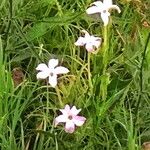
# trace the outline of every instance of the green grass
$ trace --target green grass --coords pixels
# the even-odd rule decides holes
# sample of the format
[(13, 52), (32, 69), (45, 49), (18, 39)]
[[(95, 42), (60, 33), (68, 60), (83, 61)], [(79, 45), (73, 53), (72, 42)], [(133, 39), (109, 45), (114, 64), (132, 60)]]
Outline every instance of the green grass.
[[(103, 24), (101, 20), (97, 18), (88, 16), (85, 11), (93, 1), (89, 0), (21, 0), (23, 1), (15, 0), (1, 0), (0, 3), (0, 97), (0, 150), (86, 150), (141, 150), (141, 145), (145, 142), (150, 141), (150, 44), (150, 4), (149, 0), (140, 1), (134, 0), (130, 1), (124, 0), (116, 0), (115, 4), (119, 5), (121, 9), (121, 13), (119, 14), (113, 11), (112, 16), (112, 25), (109, 27), (107, 47), (107, 61), (104, 61), (104, 47), (102, 46), (97, 54), (90, 54), (90, 65), (92, 88), (89, 81), (88, 54), (84, 47), (77, 47), (73, 44), (81, 34), (81, 30), (85, 29), (91, 34), (98, 36), (103, 37)], [(50, 58), (58, 58), (60, 63), (71, 71), (67, 74), (59, 77), (58, 88), (61, 99), (64, 105), (67, 104), (74, 105), (78, 108), (82, 109), (81, 114), (87, 118), (85, 123), (82, 127), (78, 127), (73, 134), (65, 133), (63, 126), (54, 127), (53, 120), (59, 113), (60, 106), (58, 98), (58, 93), (44, 81), (37, 81), (36, 76), (37, 73), (36, 68), (39, 63), (47, 63)], [(12, 75), (12, 70), (18, 67), (22, 69), (24, 74), (23, 81), (15, 88)], [(106, 67), (104, 70), (104, 63), (106, 63)]]

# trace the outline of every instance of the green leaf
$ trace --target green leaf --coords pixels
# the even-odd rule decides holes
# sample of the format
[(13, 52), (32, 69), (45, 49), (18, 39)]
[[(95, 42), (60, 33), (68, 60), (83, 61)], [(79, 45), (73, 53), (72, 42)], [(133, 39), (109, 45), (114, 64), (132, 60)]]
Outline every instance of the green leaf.
[(39, 22), (35, 23), (33, 27), (29, 30), (25, 36), (26, 36), (28, 41), (31, 41), (42, 36), (46, 33), (47, 33), (49, 29), (54, 27), (57, 26), (62, 26), (76, 21), (81, 14), (82, 13), (77, 13), (73, 14), (75, 13), (69, 14), (71, 13), (67, 13), (62, 16), (56, 16), (48, 18), (45, 18)]

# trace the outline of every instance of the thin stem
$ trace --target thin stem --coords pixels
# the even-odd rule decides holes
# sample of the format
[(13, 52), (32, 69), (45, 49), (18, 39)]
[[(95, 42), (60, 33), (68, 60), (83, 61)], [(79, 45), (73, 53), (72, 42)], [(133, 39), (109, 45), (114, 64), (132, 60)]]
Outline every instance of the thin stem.
[(107, 97), (107, 87), (109, 83), (109, 77), (107, 73), (106, 73), (108, 62), (108, 33), (107, 26), (104, 26), (103, 37), (104, 37), (103, 50), (103, 69), (101, 78), (100, 93), (102, 100), (105, 101)]
[(46, 111), (47, 116), (48, 115), (49, 109), (48, 111), (49, 105), (49, 86), (47, 82), (47, 101), (46, 106), (47, 104)]
[(108, 55), (108, 44), (107, 46), (108, 42), (108, 35), (107, 26), (104, 26), (104, 34), (103, 32), (104, 36), (103, 51), (103, 66), (104, 64), (103, 69), (103, 75), (106, 74), (107, 64), (108, 58), (107, 53)]
[(91, 53), (89, 51), (88, 56), (88, 77), (90, 88), (92, 88), (93, 87), (91, 77), (90, 64)]
[(6, 42), (5, 42), (4, 46), (3, 50), (4, 48), (4, 54), (5, 56), (5, 51), (7, 47), (8, 39), (8, 37), (10, 29), (12, 23), (13, 9), (12, 4), (12, 0), (9, 0), (9, 16), (8, 25), (6, 30), (5, 37), (4, 38)]
[(58, 98), (60, 106), (63, 107), (63, 104), (60, 93), (58, 86), (55, 87), (55, 88)]

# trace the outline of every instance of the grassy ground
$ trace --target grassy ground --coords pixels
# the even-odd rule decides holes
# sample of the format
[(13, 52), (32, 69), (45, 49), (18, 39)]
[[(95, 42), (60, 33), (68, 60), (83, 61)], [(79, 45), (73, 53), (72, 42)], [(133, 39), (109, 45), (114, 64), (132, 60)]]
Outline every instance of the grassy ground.
[[(112, 24), (109, 28), (108, 37), (108, 59), (105, 74), (103, 74), (103, 49), (100, 48), (98, 54), (91, 54), (90, 59), (90, 65), (92, 88), (88, 76), (89, 72), (87, 51), (83, 48), (77, 47), (74, 44), (80, 34), (82, 29), (86, 29), (88, 32), (97, 36), (103, 37), (103, 24), (101, 20), (95, 16), (90, 17), (84, 12), (93, 1), (89, 0), (21, 0), (1, 0), (0, 3), (0, 150), (7, 150), (84, 150), (140, 150), (143, 143), (150, 141), (150, 45), (149, 43), (150, 39), (149, 35), (150, 31), (150, 0), (116, 0), (116, 4), (122, 9), (120, 14), (113, 11), (112, 16)], [(87, 118), (86, 123), (81, 127), (77, 128), (73, 134), (66, 133), (62, 125), (55, 128), (53, 124), (53, 120), (59, 113), (60, 105), (58, 99), (58, 93), (43, 80), (37, 82), (36, 75), (37, 73), (36, 68), (39, 63), (47, 63), (50, 58), (58, 58), (61, 64), (71, 71), (67, 74), (59, 77), (58, 89), (60, 97), (64, 104), (70, 104), (82, 109), (81, 114)]]

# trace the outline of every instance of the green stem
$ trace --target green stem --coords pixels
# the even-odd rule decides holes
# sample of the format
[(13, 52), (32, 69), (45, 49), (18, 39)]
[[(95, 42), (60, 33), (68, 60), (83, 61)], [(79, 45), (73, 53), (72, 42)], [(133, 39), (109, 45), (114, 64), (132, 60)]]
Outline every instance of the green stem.
[(107, 65), (108, 61), (107, 63), (108, 59), (108, 35), (107, 26), (104, 26), (104, 34), (103, 32), (104, 36), (103, 51), (103, 75), (107, 74), (106, 73)]
[(63, 107), (63, 104), (60, 93), (58, 86), (55, 87), (55, 88), (58, 98), (60, 106)]
[(47, 101), (46, 106), (47, 104), (46, 109), (46, 113), (48, 116), (49, 110), (48, 111), (49, 106), (49, 86), (47, 82)]
[(104, 26), (103, 37), (104, 37), (103, 50), (102, 48), (103, 52), (103, 69), (101, 79), (100, 94), (103, 101), (105, 101), (107, 97), (107, 87), (109, 83), (109, 75), (105, 72), (107, 71), (108, 59), (108, 33), (107, 26)]
[(4, 38), (5, 39), (4, 48), (3, 47), (4, 51), (4, 55), (7, 47), (8, 41), (8, 37), (11, 26), (12, 22), (13, 11), (13, 7), (12, 4), (13, 6), (12, 2), (13, 4), (12, 0), (9, 0), (9, 18), (8, 16), (9, 20), (8, 18), (8, 24), (6, 30), (6, 32)]
[(88, 75), (89, 85), (91, 89), (93, 87), (91, 77), (90, 64), (91, 53), (89, 51), (88, 56)]

